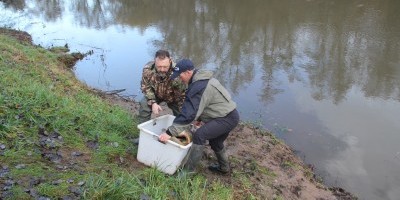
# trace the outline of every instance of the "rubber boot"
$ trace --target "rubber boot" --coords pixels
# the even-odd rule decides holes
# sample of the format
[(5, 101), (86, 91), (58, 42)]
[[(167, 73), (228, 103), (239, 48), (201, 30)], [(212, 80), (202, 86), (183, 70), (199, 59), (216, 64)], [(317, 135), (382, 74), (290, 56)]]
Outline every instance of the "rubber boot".
[(191, 148), (192, 148), (186, 164), (185, 163), (184, 169), (188, 170), (189, 172), (193, 172), (196, 170), (197, 166), (199, 163), (202, 157), (204, 148), (204, 145), (202, 145), (192, 144)]
[(186, 163), (185, 163), (183, 168), (178, 175), (180, 177), (186, 176), (187, 175), (194, 174), (196, 173), (196, 169), (202, 157), (204, 148), (204, 145), (202, 145), (192, 144), (191, 148), (188, 155)]
[(140, 124), (145, 122), (151, 119), (152, 109), (150, 108), (152, 107), (147, 104), (147, 100), (144, 96), (139, 103), (140, 107), (139, 108), (139, 112), (137, 117), (138, 119), (138, 123)]
[(226, 150), (225, 148), (218, 152), (215, 152), (218, 162), (218, 164), (213, 164), (208, 167), (209, 170), (216, 173), (222, 174), (226, 174), (231, 171), (230, 170), (229, 162), (228, 158), (226, 154)]

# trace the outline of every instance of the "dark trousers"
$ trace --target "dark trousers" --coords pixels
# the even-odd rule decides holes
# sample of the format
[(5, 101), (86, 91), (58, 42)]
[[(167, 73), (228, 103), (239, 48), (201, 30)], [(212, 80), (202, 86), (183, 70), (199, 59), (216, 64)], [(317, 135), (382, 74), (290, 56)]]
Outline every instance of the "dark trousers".
[(224, 147), (223, 143), (228, 136), (231, 130), (233, 130), (237, 125), (239, 121), (239, 112), (235, 109), (226, 116), (220, 118), (216, 118), (206, 123), (199, 128), (193, 135), (193, 143), (199, 145), (204, 145), (208, 139), (211, 147), (215, 152), (220, 152)]

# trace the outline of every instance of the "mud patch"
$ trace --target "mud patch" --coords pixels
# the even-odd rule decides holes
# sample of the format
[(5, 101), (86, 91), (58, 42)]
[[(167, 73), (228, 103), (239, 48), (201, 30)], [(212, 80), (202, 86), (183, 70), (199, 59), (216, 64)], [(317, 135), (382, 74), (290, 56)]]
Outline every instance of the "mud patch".
[[(318, 199), (322, 200), (347, 199), (358, 199), (341, 188), (328, 188), (317, 180), (315, 175), (311, 168), (304, 164), (302, 160), (295, 154), (293, 150), (281, 141), (275, 138), (272, 134), (260, 129), (247, 124), (239, 124), (231, 133), (225, 142), (231, 167), (231, 173), (227, 175), (218, 175), (211, 172), (207, 169), (208, 165), (217, 162), (214, 152), (207, 146), (202, 159), (199, 173), (203, 175), (210, 181), (218, 181), (229, 187), (233, 188), (235, 199), (250, 199), (256, 197), (256, 199)], [(112, 95), (100, 95), (104, 98), (114, 104), (119, 105), (133, 114), (137, 114), (139, 105), (132, 101), (128, 101)], [(132, 168), (141, 167), (146, 167), (135, 160), (128, 160)], [(163, 106), (164, 111), (168, 111), (167, 107)]]
[(77, 61), (82, 60), (85, 56), (93, 54), (93, 50), (91, 50), (85, 53), (75, 52), (71, 53), (67, 53), (70, 51), (67, 43), (65, 46), (61, 47), (53, 47), (48, 50), (52, 52), (58, 54), (58, 55), (57, 59), (69, 68), (73, 68), (75, 65)]
[(32, 39), (31, 35), (24, 31), (20, 31), (4, 28), (0, 28), (0, 34), (7, 35), (12, 37), (16, 39), (22, 43), (24, 44), (28, 44), (32, 45)]

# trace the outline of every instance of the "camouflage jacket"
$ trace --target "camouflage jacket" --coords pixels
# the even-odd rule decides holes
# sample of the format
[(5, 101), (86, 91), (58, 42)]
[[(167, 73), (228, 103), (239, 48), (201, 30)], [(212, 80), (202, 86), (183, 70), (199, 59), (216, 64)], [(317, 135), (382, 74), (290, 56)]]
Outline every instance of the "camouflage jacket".
[[(173, 67), (170, 68), (170, 72), (169, 70), (167, 76), (163, 79), (157, 75), (156, 67), (155, 66), (154, 61), (153, 61), (146, 64), (143, 69), (141, 84), (141, 90), (147, 100), (148, 106), (155, 102), (159, 103), (163, 101), (169, 104), (178, 104), (179, 108), (181, 108), (185, 97), (185, 93), (187, 86), (182, 82), (178, 78), (174, 80), (170, 80), (169, 77), (171, 75)], [(173, 66), (176, 64), (173, 62)]]

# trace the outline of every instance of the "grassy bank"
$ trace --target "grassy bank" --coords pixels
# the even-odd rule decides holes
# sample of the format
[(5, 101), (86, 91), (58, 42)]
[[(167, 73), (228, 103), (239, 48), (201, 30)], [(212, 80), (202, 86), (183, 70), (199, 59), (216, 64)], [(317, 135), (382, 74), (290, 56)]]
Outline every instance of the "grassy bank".
[(217, 182), (209, 182), (204, 178), (200, 176), (190, 179), (181, 179), (174, 176), (167, 176), (151, 168), (133, 168), (130, 163), (136, 156), (137, 149), (127, 139), (138, 135), (136, 119), (129, 113), (119, 107), (111, 105), (92, 93), (76, 79), (68, 68), (58, 60), (59, 55), (42, 48), (21, 42), (11, 37), (0, 34), (0, 170), (0, 199), (34, 199), (47, 197), (53, 199), (63, 198), (78, 199), (193, 199), (230, 199), (234, 196), (232, 189)]

